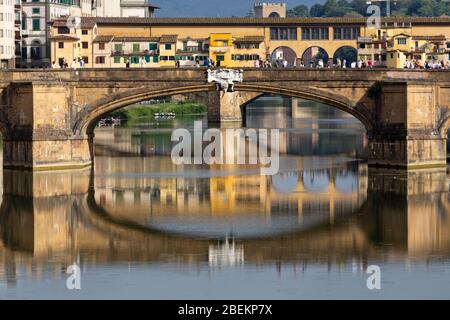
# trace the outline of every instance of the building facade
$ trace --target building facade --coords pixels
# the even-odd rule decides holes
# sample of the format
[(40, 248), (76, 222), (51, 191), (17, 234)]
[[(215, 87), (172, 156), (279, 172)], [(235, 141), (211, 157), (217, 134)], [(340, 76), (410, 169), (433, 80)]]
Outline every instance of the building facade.
[(285, 18), (287, 15), (287, 7), (286, 3), (268, 3), (264, 2), (262, 3), (255, 3), (254, 6), (254, 13), (255, 17), (260, 18)]
[(14, 66), (15, 62), (15, 0), (1, 0), (0, 3), (0, 69), (10, 68)]
[(157, 7), (153, 6), (146, 0), (56, 0), (22, 0), (21, 53), (21, 61), (18, 67), (48, 67), (52, 64), (51, 55), (50, 27), (47, 22), (64, 17), (72, 17), (66, 20), (69, 28), (79, 23), (77, 18), (86, 17), (151, 17)]
[[(78, 59), (85, 55), (88, 61), (100, 61), (96, 66), (113, 67), (124, 67), (129, 60), (132, 67), (175, 67), (180, 60), (180, 66), (194, 66), (197, 60), (203, 61), (208, 57), (226, 67), (253, 67), (256, 60), (273, 60), (279, 58), (289, 60), (289, 66), (297, 66), (304, 60), (311, 59), (319, 53), (323, 60), (336, 61), (344, 51), (348, 66), (358, 58), (377, 60), (380, 66), (401, 67), (401, 63), (391, 64), (389, 55), (394, 50), (409, 52), (407, 57), (418, 57), (419, 50), (426, 51), (420, 56), (424, 59), (442, 59), (448, 62), (450, 51), (450, 17), (429, 18), (411, 17), (396, 17), (382, 19), (385, 27), (378, 29), (367, 28), (366, 19), (345, 17), (341, 18), (89, 18), (81, 18), (82, 28), (59, 29), (65, 24), (64, 20), (54, 21), (52, 28), (52, 57), (57, 60), (63, 58), (67, 60)], [(66, 57), (68, 47), (73, 48), (85, 48), (82, 53), (76, 50)], [(93, 36), (83, 39), (79, 32)], [(410, 39), (405, 43), (399, 37)]]

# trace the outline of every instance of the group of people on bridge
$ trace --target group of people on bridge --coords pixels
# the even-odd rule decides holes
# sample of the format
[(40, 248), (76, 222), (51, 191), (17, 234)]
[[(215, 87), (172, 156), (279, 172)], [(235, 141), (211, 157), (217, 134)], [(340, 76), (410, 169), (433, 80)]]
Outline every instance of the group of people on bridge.
[(440, 60), (442, 61), (433, 61), (427, 60), (424, 64), (420, 61), (412, 60), (408, 60), (403, 64), (404, 69), (424, 69), (431, 70), (429, 69), (444, 70), (449, 70), (450, 68), (450, 61), (444, 62), (446, 61)]

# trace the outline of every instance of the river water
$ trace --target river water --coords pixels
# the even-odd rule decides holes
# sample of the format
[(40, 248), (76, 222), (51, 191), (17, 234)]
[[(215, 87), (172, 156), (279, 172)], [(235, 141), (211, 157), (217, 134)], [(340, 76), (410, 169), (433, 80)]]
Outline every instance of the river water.
[[(174, 143), (170, 141), (173, 128), (193, 129), (196, 119), (207, 129), (207, 121), (202, 117), (179, 118), (175, 120), (145, 121), (133, 128), (96, 128), (94, 170), (25, 173), (4, 170), (0, 224), (0, 298), (47, 298), (70, 299), (93, 298), (190, 299), (263, 299), (356, 298), (369, 299), (392, 298), (450, 298), (450, 213), (449, 176), (446, 169), (406, 172), (368, 168), (364, 160), (367, 144), (363, 127), (356, 119), (323, 105), (302, 101), (299, 114), (294, 118), (278, 99), (266, 98), (252, 103), (246, 110), (247, 128), (280, 128), (280, 171), (276, 176), (262, 176), (258, 167), (247, 165), (174, 165), (170, 156)], [(66, 269), (73, 264), (81, 268), (80, 290), (68, 290)], [(368, 271), (374, 266), (380, 269), (381, 290), (368, 290)]]

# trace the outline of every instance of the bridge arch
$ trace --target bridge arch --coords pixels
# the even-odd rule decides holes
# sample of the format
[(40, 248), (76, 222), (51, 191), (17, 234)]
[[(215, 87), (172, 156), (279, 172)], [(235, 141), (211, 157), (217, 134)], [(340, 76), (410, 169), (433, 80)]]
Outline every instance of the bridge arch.
[[(129, 105), (154, 98), (183, 94), (197, 93), (215, 91), (217, 87), (213, 84), (200, 84), (202, 85), (186, 86), (151, 91), (147, 88), (134, 89), (110, 95), (94, 102), (92, 104), (85, 107), (78, 113), (73, 125), (73, 131), (76, 136), (83, 136), (93, 134), (96, 122), (104, 115)], [(330, 91), (315, 88), (305, 87), (295, 89), (264, 85), (250, 84), (236, 84), (235, 87), (236, 92), (246, 92), (261, 93), (252, 98), (252, 101), (264, 94), (270, 94), (279, 95), (304, 99), (323, 103), (339, 109), (352, 115), (360, 121), (368, 131), (372, 129), (372, 123), (369, 117), (360, 111), (348, 97), (329, 92)], [(242, 112), (244, 108), (251, 100), (241, 105), (237, 106)]]
[(290, 47), (286, 46), (280, 46), (273, 50), (271, 57), (272, 61), (275, 61), (281, 58), (282, 59), (286, 60), (288, 63), (288, 67), (292, 67), (296, 66), (297, 62), (297, 55), (295, 51), (295, 50)]
[(323, 48), (319, 46), (311, 46), (304, 50), (301, 58), (304, 65), (308, 67), (311, 63), (315, 66), (320, 59), (322, 59), (325, 66), (326, 66), (330, 58), (330, 57), (327, 51)]
[(448, 115), (442, 120), (438, 128), (438, 133), (441, 138), (447, 138), (448, 134), (448, 132), (450, 129), (450, 115)]
[(342, 60), (340, 61), (346, 60), (346, 67), (350, 67), (350, 66), (352, 62), (357, 62), (358, 57), (358, 53), (356, 49), (354, 47), (350, 46), (342, 46), (337, 49), (336, 50), (333, 55), (333, 63), (336, 64), (338, 59)]

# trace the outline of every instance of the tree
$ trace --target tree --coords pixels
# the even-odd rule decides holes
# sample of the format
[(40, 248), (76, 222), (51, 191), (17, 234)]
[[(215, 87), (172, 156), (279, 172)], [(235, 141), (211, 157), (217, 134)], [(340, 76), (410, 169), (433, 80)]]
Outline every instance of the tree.
[[(360, 15), (364, 16), (368, 15), (366, 11), (368, 6), (367, 0), (327, 0), (323, 5), (319, 4), (315, 4), (309, 9), (303, 5), (299, 5), (288, 11), (288, 16), (301, 17), (309, 16), (314, 17), (331, 17), (354, 16)], [(401, 1), (391, 2), (391, 15), (410, 16), (432, 16), (450, 15), (450, 1), (446, 0), (403, 0)], [(386, 6), (381, 4), (383, 14), (385, 14)]]
[(309, 17), (310, 15), (308, 7), (304, 5), (299, 5), (290, 10), (288, 10), (287, 15), (290, 17)]
[(324, 13), (324, 9), (322, 5), (318, 4), (314, 4), (310, 9), (310, 16), (313, 17), (322, 17)]

